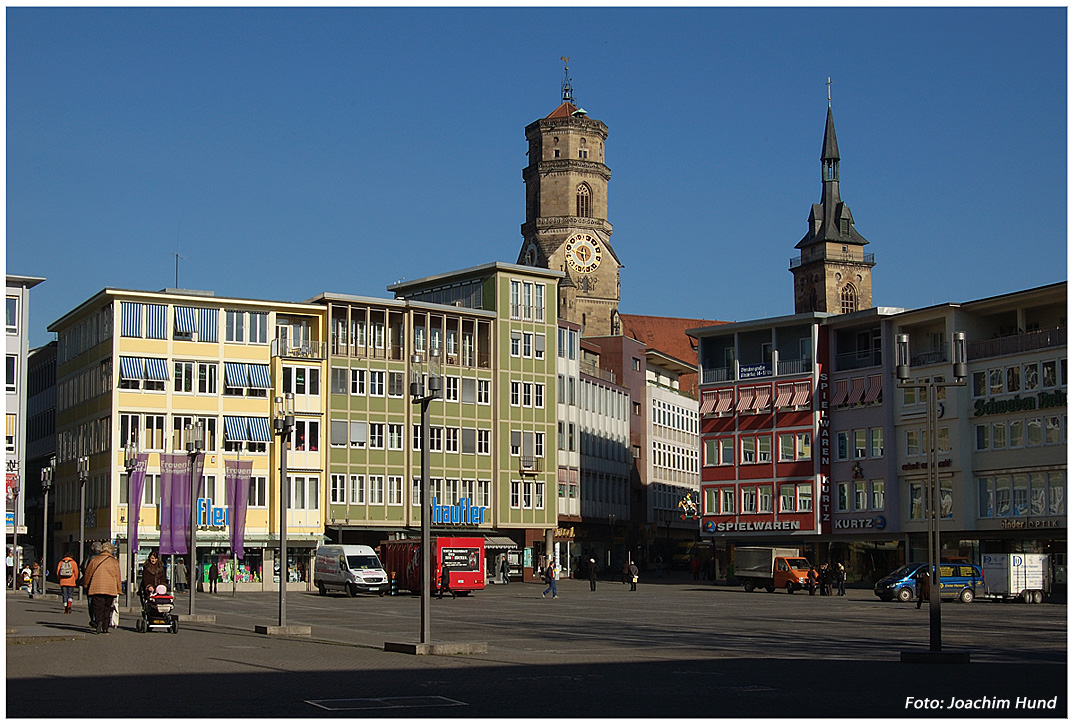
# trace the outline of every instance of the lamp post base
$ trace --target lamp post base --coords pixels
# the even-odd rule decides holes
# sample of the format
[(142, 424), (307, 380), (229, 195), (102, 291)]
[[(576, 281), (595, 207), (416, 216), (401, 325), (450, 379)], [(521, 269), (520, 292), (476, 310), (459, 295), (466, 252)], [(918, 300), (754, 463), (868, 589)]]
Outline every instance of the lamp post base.
[(256, 625), (254, 629), (255, 633), (273, 636), (312, 636), (311, 626), (307, 625), (286, 625), (282, 626), (274, 625)]
[(966, 664), (970, 663), (970, 652), (945, 650), (941, 651), (923, 650), (900, 651), (900, 661), (906, 663), (937, 664)]
[(450, 655), (483, 654), (488, 652), (488, 642), (449, 642), (427, 643), (403, 642), (385, 642), (384, 651), (418, 655)]

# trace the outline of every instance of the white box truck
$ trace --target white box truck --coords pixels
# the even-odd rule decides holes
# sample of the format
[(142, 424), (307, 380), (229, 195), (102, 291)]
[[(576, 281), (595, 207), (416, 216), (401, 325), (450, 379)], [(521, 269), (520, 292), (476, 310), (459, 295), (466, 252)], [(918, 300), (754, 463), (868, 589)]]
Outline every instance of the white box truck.
[(1019, 599), (1026, 603), (1041, 603), (1045, 595), (1050, 593), (1050, 568), (1048, 555), (1042, 554), (1019, 553), (1015, 554), (982, 554), (982, 562), (985, 596), (990, 598), (1010, 600)]
[(748, 593), (762, 587), (772, 593), (778, 588), (784, 589), (790, 594), (807, 587), (807, 580), (810, 564), (806, 559), (800, 556), (797, 548), (753, 547), (734, 547), (734, 575)]

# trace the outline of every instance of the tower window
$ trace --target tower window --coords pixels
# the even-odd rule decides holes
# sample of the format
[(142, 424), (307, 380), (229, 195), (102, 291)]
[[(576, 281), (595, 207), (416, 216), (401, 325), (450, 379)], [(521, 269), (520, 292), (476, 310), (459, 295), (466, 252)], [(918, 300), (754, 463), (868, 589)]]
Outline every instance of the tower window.
[[(840, 230), (842, 234), (849, 234), (849, 220), (845, 219), (840, 219)], [(844, 245), (843, 251), (846, 252), (846, 248)]]
[(847, 284), (842, 290), (840, 294), (841, 313), (844, 314), (856, 311), (857, 307), (857, 300), (856, 291), (852, 284)]
[(588, 185), (583, 183), (578, 186), (576, 190), (576, 216), (583, 217), (591, 217), (591, 194)]
[(554, 152), (554, 158), (559, 158), (560, 156), (560, 151), (559, 149), (555, 149)]
[(580, 159), (587, 159), (588, 157), (588, 150), (584, 149), (580, 149), (578, 153), (579, 160)]

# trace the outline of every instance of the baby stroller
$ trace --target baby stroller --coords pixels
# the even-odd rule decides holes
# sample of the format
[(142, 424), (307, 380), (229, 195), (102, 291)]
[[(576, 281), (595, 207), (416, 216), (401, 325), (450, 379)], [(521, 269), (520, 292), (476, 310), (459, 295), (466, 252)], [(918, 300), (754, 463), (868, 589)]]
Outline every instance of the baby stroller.
[(140, 593), (142, 604), (141, 618), (136, 622), (136, 630), (141, 633), (147, 632), (153, 629), (169, 630), (174, 634), (178, 632), (178, 618), (172, 614), (174, 603), (173, 597), (164, 585), (158, 585), (153, 592), (144, 591)]

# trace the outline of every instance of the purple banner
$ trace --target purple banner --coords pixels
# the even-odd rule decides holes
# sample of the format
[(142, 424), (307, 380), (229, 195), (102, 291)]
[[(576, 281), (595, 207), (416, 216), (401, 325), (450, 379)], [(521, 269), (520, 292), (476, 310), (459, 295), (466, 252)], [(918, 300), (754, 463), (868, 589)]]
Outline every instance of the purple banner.
[(146, 472), (149, 457), (149, 453), (138, 453), (136, 459), (136, 464), (131, 474), (130, 487), (130, 496), (128, 516), (132, 517), (132, 531), (131, 550), (136, 557), (138, 551), (140, 510), (143, 495)]
[(244, 559), (244, 534), (250, 482), (252, 471), (252, 461), (225, 461), (225, 493), (230, 525), (230, 539), (231, 547), (237, 559)]
[(190, 533), (191, 466), (189, 457), (184, 454), (160, 454), (161, 461), (160, 550), (161, 555), (173, 554), (184, 555), (188, 554), (188, 544)]

